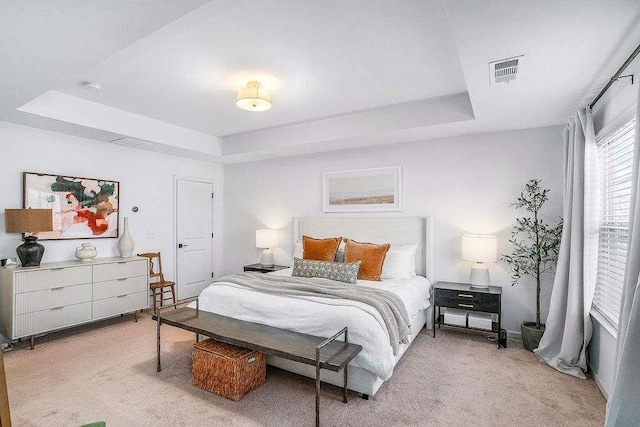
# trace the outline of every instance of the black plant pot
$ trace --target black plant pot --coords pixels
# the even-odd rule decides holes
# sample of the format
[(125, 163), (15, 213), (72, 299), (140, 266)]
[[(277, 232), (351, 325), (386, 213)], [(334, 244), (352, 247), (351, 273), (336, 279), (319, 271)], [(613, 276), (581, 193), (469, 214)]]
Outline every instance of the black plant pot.
[(35, 267), (39, 266), (45, 250), (44, 246), (38, 243), (36, 236), (24, 236), (24, 243), (17, 247), (16, 251), (19, 258), (23, 267)]
[(541, 329), (536, 329), (536, 322), (522, 322), (521, 327), (522, 339), (525, 349), (532, 351), (538, 348), (540, 341), (545, 330), (545, 325), (541, 323)]

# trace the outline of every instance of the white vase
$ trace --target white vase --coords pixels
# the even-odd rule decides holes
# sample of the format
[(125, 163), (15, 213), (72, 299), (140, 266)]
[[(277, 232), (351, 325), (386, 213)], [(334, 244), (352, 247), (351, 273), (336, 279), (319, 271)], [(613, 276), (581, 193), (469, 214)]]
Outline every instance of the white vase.
[(129, 232), (128, 217), (124, 217), (124, 228), (122, 234), (118, 243), (118, 247), (121, 257), (126, 258), (132, 257), (134, 249), (134, 242)]
[(80, 247), (76, 248), (75, 255), (78, 259), (84, 262), (89, 262), (93, 260), (97, 255), (97, 251), (95, 247), (90, 243), (83, 243)]

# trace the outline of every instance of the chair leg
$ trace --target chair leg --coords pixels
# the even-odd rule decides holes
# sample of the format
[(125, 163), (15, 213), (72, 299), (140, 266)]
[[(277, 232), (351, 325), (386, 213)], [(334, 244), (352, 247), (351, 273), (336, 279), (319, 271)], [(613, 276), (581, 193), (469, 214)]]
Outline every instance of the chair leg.
[(177, 306), (175, 306), (176, 302), (176, 296), (175, 289), (175, 285), (171, 285), (171, 290), (173, 299), (174, 309), (177, 309)]
[(157, 310), (156, 293), (156, 288), (152, 289), (153, 297), (153, 313), (156, 314), (157, 314)]

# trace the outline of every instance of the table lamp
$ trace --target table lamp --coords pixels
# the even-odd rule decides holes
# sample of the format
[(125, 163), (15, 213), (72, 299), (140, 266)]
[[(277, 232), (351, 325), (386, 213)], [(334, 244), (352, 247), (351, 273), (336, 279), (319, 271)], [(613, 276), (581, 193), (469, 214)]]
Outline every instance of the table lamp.
[(277, 246), (278, 241), (277, 236), (277, 231), (270, 229), (260, 229), (255, 231), (256, 247), (259, 248), (265, 248), (261, 255), (261, 263), (263, 267), (270, 267), (274, 265), (274, 257), (273, 253), (270, 248), (278, 247)]
[(469, 283), (474, 287), (483, 288), (488, 288), (490, 284), (490, 280), (488, 268), (485, 263), (492, 262), (496, 262), (497, 258), (497, 237), (485, 235), (464, 235), (462, 238), (462, 259), (468, 261), (474, 262), (471, 268)]
[[(52, 216), (52, 209), (5, 209), (5, 224), (7, 233), (31, 233), (45, 231), (53, 231)], [(21, 261), (23, 267), (35, 267), (39, 266), (45, 250), (43, 246), (37, 242), (37, 236), (28, 235), (24, 237), (24, 242), (16, 248), (17, 254)]]

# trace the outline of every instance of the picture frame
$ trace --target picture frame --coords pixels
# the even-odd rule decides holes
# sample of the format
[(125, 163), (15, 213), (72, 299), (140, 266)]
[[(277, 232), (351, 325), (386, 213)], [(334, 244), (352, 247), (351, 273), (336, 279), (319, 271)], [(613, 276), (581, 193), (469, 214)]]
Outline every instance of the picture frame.
[(329, 172), (323, 173), (323, 212), (329, 213), (334, 212), (383, 212), (402, 211), (402, 167), (396, 166), (392, 167), (375, 168), (336, 172)]
[(53, 223), (53, 231), (32, 233), (41, 240), (92, 239), (107, 238), (117, 238), (119, 234), (119, 207), (120, 185), (118, 181), (102, 179), (29, 172), (23, 172), (23, 208), (41, 208), (52, 209)]

